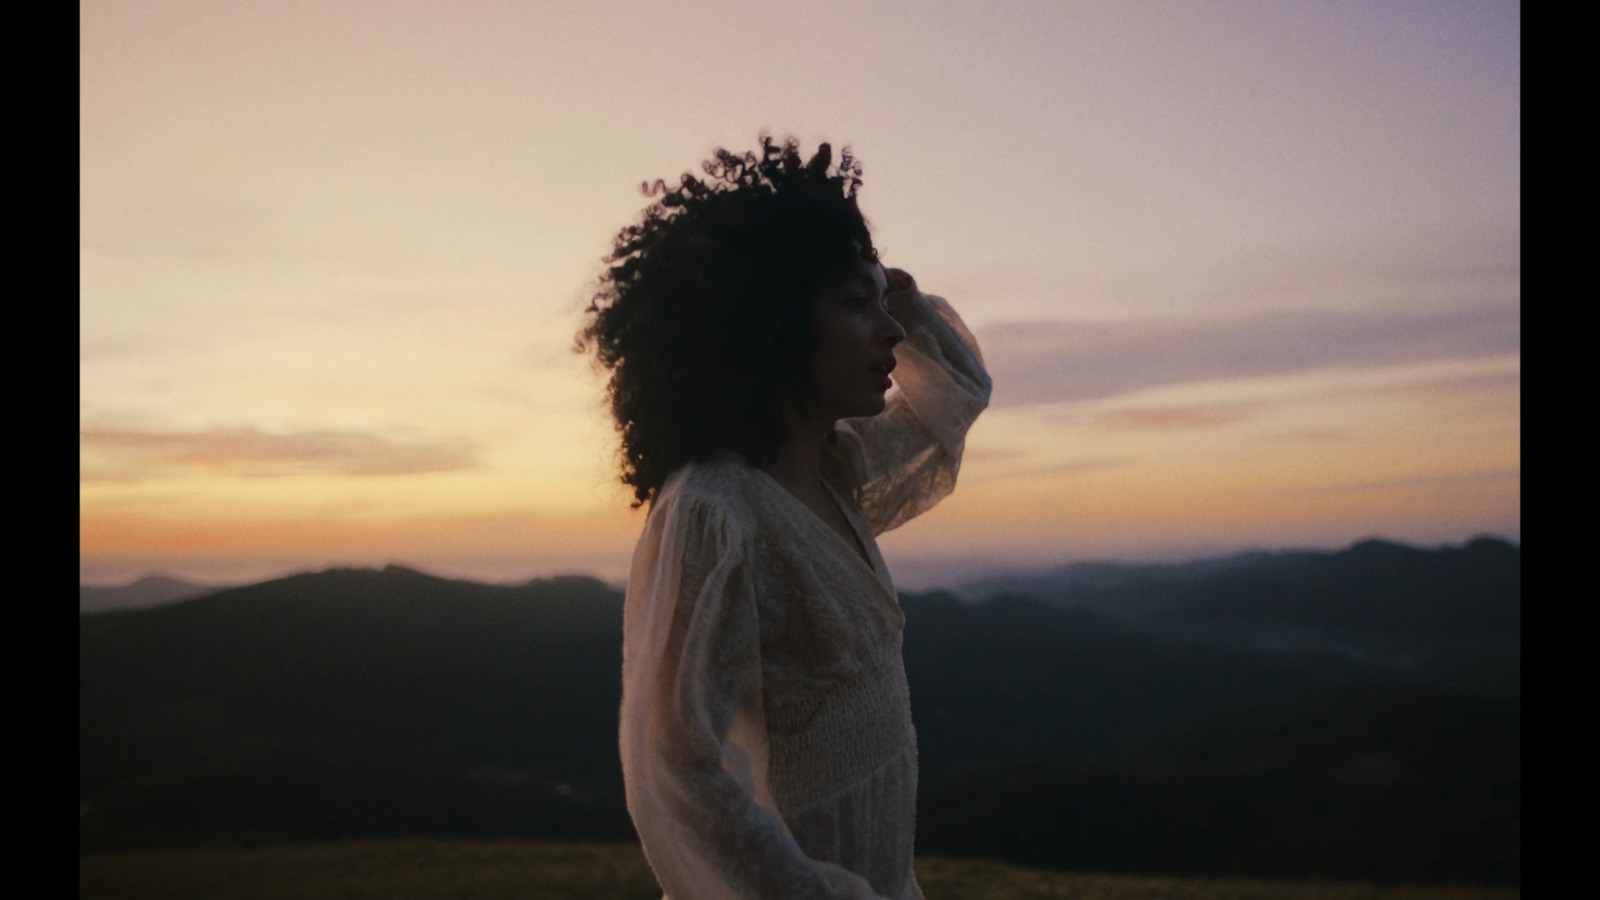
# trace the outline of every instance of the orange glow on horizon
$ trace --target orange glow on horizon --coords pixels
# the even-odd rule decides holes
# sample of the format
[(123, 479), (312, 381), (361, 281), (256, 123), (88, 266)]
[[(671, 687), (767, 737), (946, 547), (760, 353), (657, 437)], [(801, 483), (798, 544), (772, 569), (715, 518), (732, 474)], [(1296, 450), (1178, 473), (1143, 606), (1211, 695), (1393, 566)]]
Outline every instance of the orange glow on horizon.
[(1233, 2), (935, 3), (914, 29), (894, 7), (828, 1), (805, 13), (760, 5), (729, 17), (725, 3), (397, 4), (360, 0), (311, 7), (150, 2), (80, 6), (80, 578), (102, 583), (153, 571), (230, 580), (329, 564), (407, 563), (464, 576), (624, 570), (641, 521), (614, 473), (616, 443), (596, 373), (571, 344), (613, 236), (645, 206), (639, 183), (694, 172), (715, 147), (750, 148), (761, 130), (850, 147), (866, 169), (861, 202), (885, 259), (952, 303), (978, 337), (996, 377), (995, 403), (970, 434), (959, 489), (935, 511), (883, 540), (889, 558), (1137, 559), (1175, 549), (1334, 544), (1374, 534), (1424, 544), (1520, 532), (1520, 12), (1515, 4), (1267, 5)]

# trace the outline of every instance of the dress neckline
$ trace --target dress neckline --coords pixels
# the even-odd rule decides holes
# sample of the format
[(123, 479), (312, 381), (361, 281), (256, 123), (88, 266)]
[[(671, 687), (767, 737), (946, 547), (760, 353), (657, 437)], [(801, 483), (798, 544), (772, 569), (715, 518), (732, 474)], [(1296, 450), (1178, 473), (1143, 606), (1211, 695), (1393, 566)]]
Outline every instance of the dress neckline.
[(875, 558), (868, 537), (864, 537), (856, 516), (851, 513), (851, 504), (846, 503), (842, 494), (824, 474), (820, 478), (823, 488), (843, 518), (855, 540), (849, 541), (772, 475), (759, 467), (752, 466), (793, 504), (803, 510), (810, 519), (844, 546), (850, 556), (864, 565), (881, 583), (884, 579), (884, 574)]

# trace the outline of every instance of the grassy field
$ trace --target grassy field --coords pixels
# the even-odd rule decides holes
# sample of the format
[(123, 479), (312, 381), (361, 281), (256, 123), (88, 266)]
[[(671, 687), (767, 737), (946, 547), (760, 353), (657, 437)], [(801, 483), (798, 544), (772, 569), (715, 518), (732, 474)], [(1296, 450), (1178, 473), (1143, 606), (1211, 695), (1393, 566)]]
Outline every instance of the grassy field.
[[(412, 840), (235, 850), (157, 851), (80, 857), (80, 898), (131, 900), (190, 900), (194, 898), (237, 898), (241, 900), (512, 900), (658, 900), (660, 893), (637, 846), (566, 844), (509, 841), (484, 843)], [(1075, 900), (1510, 900), (1521, 896), (1518, 888), (1442, 887), (1383, 887), (1359, 884), (1151, 878), (1048, 872), (982, 861), (918, 858), (918, 877), (928, 900), (978, 900), (1068, 898)]]

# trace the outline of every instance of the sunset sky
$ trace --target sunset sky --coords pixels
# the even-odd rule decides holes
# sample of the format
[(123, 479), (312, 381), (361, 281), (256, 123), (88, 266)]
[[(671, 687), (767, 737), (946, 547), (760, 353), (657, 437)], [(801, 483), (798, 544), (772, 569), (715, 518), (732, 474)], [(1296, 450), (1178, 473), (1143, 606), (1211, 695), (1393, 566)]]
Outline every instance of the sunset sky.
[(974, 329), (996, 380), (994, 403), (972, 431), (957, 493), (881, 543), (902, 587), (925, 587), (993, 567), (1095, 559), (1174, 559), (1254, 548), (1337, 547), (1370, 535), (1434, 545), (1489, 532), (1520, 541), (1520, 22), (1517, 2), (1154, 2), (657, 2), (92, 0), (80, 4), (80, 580), (111, 585), (154, 571), (222, 584), (335, 565), (406, 564), (442, 574), (499, 581), (570, 571), (620, 577), (642, 522), (615, 476), (616, 438), (601, 402), (602, 381), (571, 345), (612, 236), (645, 206), (639, 183), (692, 170), (716, 147), (753, 148), (760, 130), (851, 147), (866, 169), (861, 201), (885, 260), (952, 302)]

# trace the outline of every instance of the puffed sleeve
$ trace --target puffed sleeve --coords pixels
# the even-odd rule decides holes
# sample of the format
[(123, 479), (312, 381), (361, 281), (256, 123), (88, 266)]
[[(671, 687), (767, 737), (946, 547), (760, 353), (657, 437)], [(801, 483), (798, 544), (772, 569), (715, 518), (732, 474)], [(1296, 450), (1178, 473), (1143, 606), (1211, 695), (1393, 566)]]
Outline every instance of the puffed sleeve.
[(805, 856), (779, 815), (767, 789), (759, 627), (748, 544), (726, 510), (688, 497), (658, 497), (636, 551), (625, 604), (621, 752), (627, 804), (646, 856), (670, 900), (788, 898), (880, 899), (859, 874)]
[(943, 298), (920, 292), (913, 283), (909, 289), (892, 292), (885, 298), (890, 311), (906, 331), (906, 340), (896, 348), (897, 364), (893, 376), (897, 388), (890, 393), (885, 411), (873, 417), (842, 420), (837, 427), (837, 442), (827, 449), (837, 479), (852, 492), (874, 535), (883, 534), (931, 508), (954, 489), (967, 431), (989, 402), (992, 385), (976, 341), (958, 315)]

